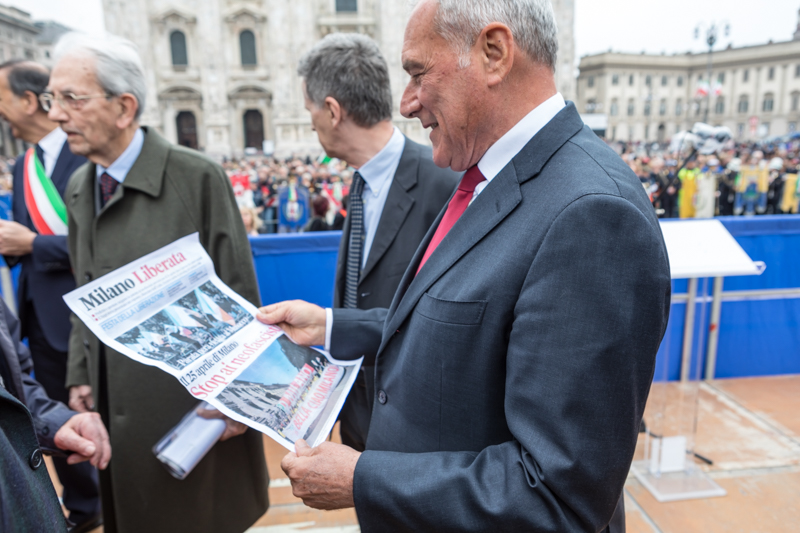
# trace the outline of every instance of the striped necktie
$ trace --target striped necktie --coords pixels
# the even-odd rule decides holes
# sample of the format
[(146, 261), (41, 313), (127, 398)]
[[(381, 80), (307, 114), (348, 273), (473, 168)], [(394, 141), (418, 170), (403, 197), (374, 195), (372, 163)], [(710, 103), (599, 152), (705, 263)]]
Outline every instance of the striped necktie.
[(350, 228), (347, 255), (344, 300), (343, 308), (357, 308), (357, 289), (361, 271), (364, 236), (363, 203), (362, 194), (365, 182), (359, 172), (355, 172), (349, 196), (348, 215), (350, 219)]

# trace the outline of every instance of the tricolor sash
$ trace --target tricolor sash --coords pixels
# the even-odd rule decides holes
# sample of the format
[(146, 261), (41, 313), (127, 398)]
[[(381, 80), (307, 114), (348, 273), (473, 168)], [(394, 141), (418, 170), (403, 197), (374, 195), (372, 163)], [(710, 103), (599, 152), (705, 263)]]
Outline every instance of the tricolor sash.
[(67, 235), (67, 212), (65, 204), (53, 182), (47, 175), (42, 164), (38, 159), (33, 148), (29, 148), (25, 154), (24, 167), (24, 197), (27, 208), (37, 232), (42, 235)]

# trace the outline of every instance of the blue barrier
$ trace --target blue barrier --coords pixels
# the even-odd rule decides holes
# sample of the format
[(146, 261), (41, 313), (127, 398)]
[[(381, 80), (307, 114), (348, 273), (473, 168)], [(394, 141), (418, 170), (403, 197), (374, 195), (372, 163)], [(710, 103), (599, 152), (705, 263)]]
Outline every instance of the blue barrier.
[[(800, 373), (800, 297), (765, 300), (723, 301), (720, 324), (716, 377), (722, 378)], [(331, 305), (340, 231), (326, 233), (267, 236), (251, 238), (263, 303), (271, 303), (288, 299), (302, 299), (324, 306)], [(753, 260), (767, 263), (767, 270), (760, 276), (725, 278), (724, 291), (800, 288), (800, 216), (724, 217), (719, 219)], [(669, 333), (659, 350), (655, 380), (679, 380), (686, 305), (686, 301), (673, 303), (668, 327)], [(704, 369), (710, 314), (710, 303), (713, 280), (699, 281), (692, 368)], [(673, 294), (684, 294), (688, 291), (686, 279), (673, 282)], [(668, 350), (670, 357), (665, 363), (664, 355)], [(693, 372), (692, 378), (702, 377)]]

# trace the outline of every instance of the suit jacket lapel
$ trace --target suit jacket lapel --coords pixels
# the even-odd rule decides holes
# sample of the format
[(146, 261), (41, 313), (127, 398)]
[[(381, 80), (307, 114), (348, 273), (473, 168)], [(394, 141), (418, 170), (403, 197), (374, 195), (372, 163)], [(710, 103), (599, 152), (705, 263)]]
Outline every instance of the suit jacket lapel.
[(412, 152), (416, 151), (411, 143), (406, 142), (396, 173), (391, 182), (389, 191), (370, 252), (360, 278), (361, 281), (372, 271), (391, 245), (399, 231), (415, 202), (414, 198), (407, 192), (417, 184), (418, 178), (419, 158)]
[(400, 285), (387, 315), (382, 343), (378, 355), (383, 350), (391, 337), (390, 333), (398, 329), (412, 311), (423, 294), (464, 255), (515, 209), (522, 200), (520, 185), (538, 175), (546, 163), (567, 141), (581, 130), (584, 126), (573, 104), (571, 102), (531, 139), (528, 143), (480, 194), (453, 227), (428, 260), (419, 274), (414, 275), (428, 245), (446, 210), (445, 206), (418, 249)]

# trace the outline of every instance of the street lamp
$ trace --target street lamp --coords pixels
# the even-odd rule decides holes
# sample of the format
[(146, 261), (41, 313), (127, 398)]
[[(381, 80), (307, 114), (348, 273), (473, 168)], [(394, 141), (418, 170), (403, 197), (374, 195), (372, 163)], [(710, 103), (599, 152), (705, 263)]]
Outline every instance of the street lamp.
[[(705, 41), (708, 46), (707, 77), (708, 87), (706, 98), (706, 106), (704, 114), (704, 122), (708, 123), (711, 99), (711, 94), (713, 90), (712, 79), (711, 81), (712, 71), (713, 49), (718, 39), (718, 29), (716, 23), (712, 23), (706, 30), (706, 36)], [(703, 28), (702, 24), (695, 27), (695, 39), (699, 39)], [(730, 24), (726, 22), (724, 25), (724, 34), (727, 38), (730, 33)]]

